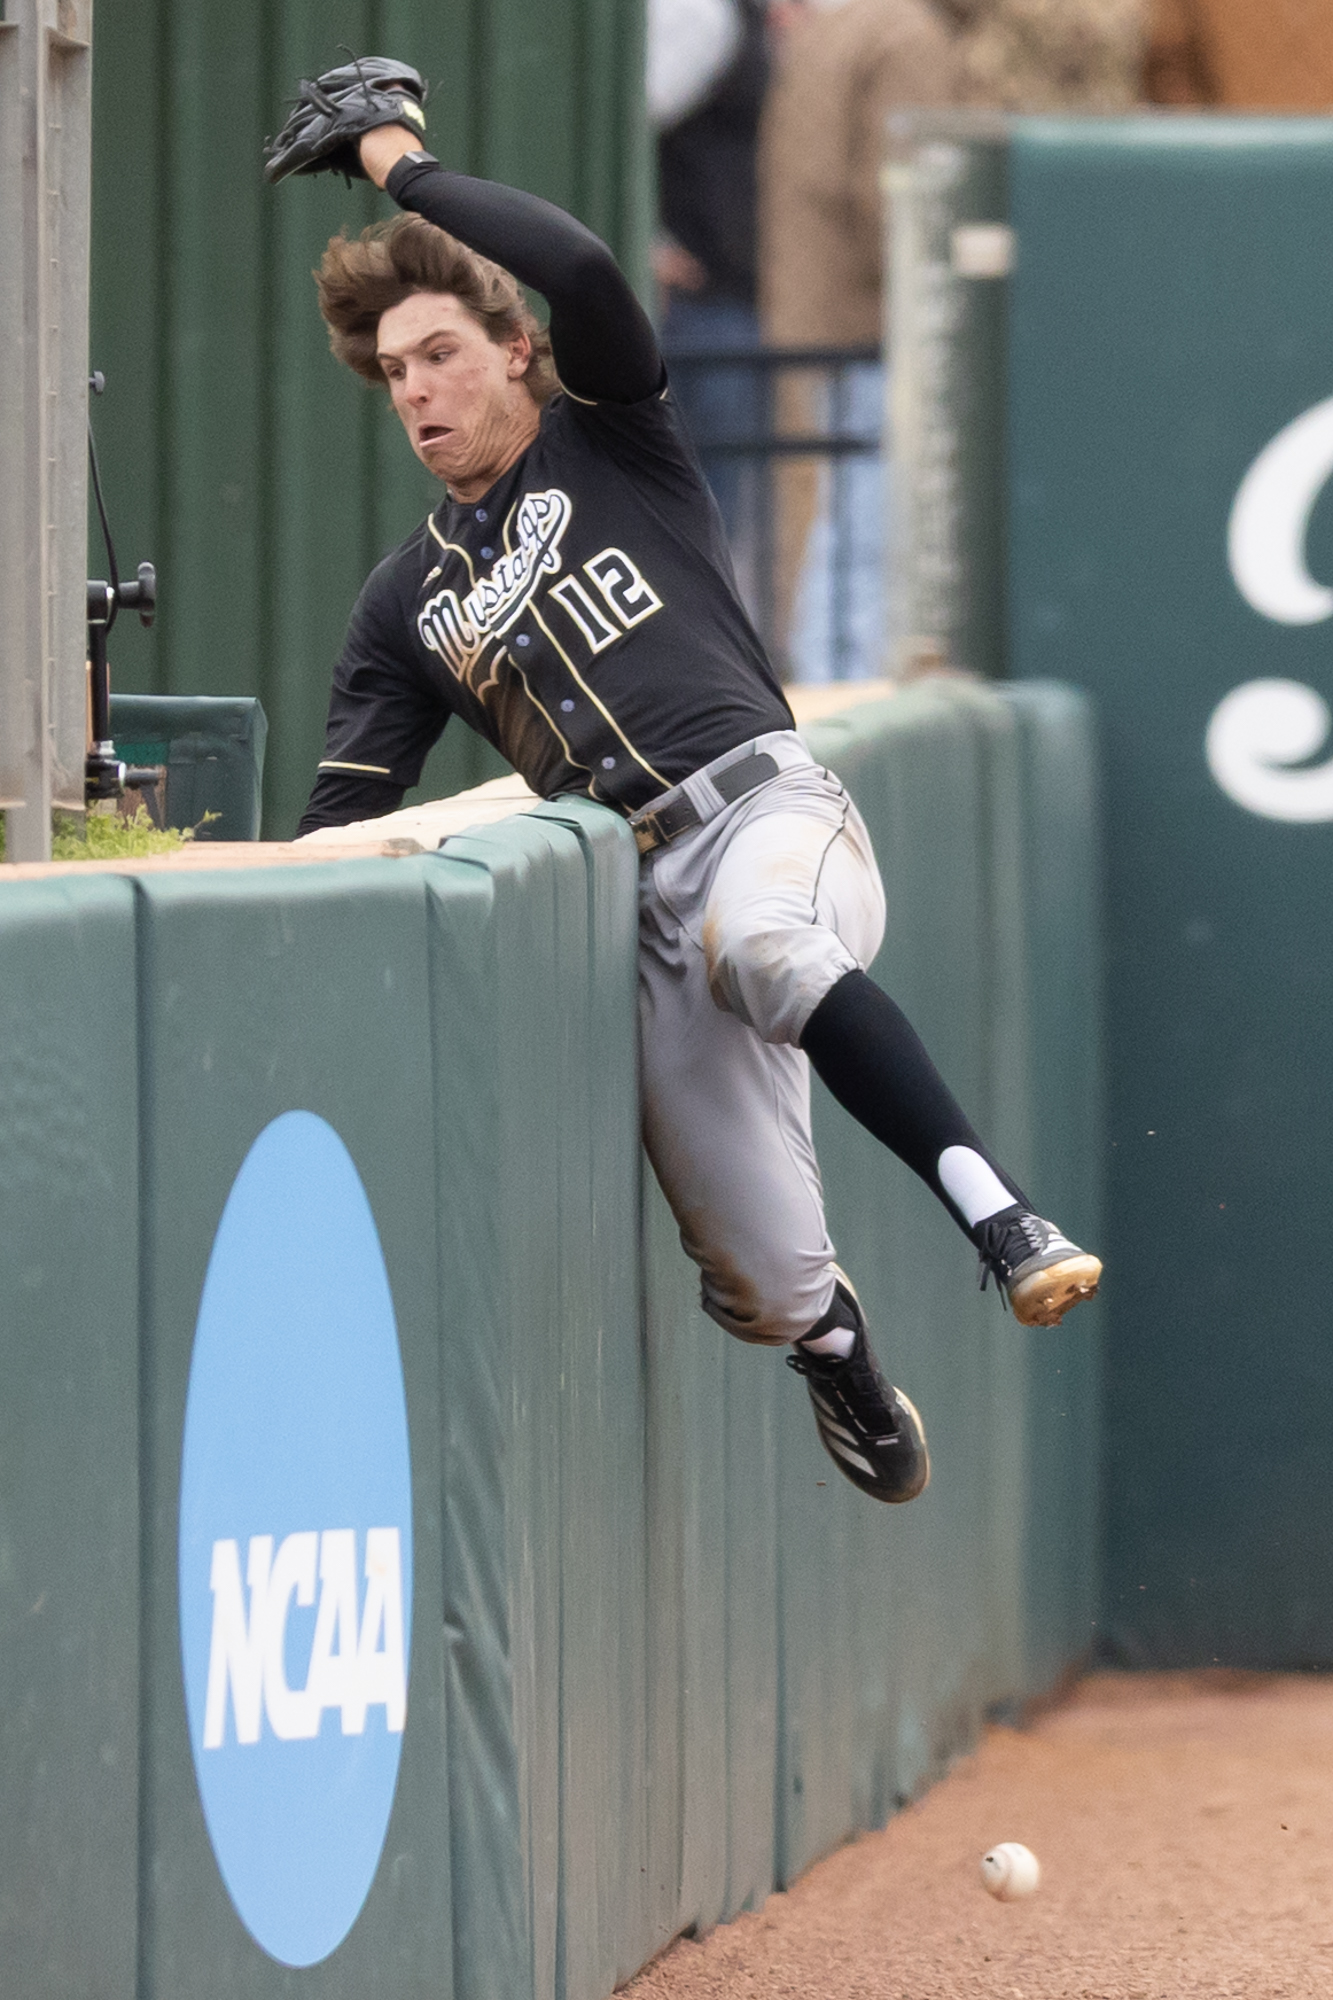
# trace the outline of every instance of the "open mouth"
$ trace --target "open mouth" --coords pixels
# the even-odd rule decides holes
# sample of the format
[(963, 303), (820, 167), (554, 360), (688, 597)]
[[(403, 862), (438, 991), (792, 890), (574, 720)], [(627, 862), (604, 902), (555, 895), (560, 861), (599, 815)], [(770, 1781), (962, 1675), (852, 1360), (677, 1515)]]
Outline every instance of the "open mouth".
[(452, 433), (448, 427), (436, 425), (423, 425), (418, 429), (417, 439), (418, 445), (423, 448), (448, 437)]

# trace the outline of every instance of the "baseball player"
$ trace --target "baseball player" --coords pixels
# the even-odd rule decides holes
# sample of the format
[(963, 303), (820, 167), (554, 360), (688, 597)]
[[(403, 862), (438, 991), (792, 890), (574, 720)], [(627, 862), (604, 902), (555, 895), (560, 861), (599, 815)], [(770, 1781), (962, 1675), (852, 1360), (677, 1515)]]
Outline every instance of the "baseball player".
[[(885, 928), (884, 896), (865, 826), (841, 783), (811, 758), (739, 597), (718, 514), (674, 406), (652, 326), (606, 246), (567, 213), (523, 192), (446, 171), (424, 150), (424, 84), (412, 68), (374, 57), (310, 81), (268, 155), (267, 178), (331, 168), (370, 177), (405, 213), (352, 239), (333, 238), (316, 277), (334, 354), (389, 393), (415, 453), (445, 487), (438, 508), (367, 580), (333, 678), (325, 752), (301, 831), (392, 811), (451, 716), (482, 732), (544, 798), (580, 793), (629, 820), (641, 858), (640, 1006), (644, 1143), (701, 1279), (704, 1310), (738, 1339), (788, 1348), (789, 1364), (805, 1377), (820, 1437), (842, 1473), (874, 1499), (904, 1503), (924, 1490), (930, 1462), (917, 1410), (878, 1370), (854, 1288), (834, 1261), (811, 1136), (808, 1063), (848, 1111), (921, 1176), (964, 1229), (1021, 1323), (1050, 1325), (1097, 1288), (1101, 1266), (1041, 1217), (970, 1126), (899, 1007), (866, 975)], [(550, 330), (539, 329), (516, 279), (548, 301)]]

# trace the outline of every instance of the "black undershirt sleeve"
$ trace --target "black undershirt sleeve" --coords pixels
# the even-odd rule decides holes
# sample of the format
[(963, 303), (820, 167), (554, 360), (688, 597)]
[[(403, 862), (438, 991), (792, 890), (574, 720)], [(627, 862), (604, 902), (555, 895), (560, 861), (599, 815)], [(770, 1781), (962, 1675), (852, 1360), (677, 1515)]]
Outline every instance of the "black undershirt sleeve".
[(423, 677), (409, 646), (410, 616), (402, 600), (402, 549), (372, 570), (355, 603), (330, 690), (324, 758), (297, 834), (381, 816), (400, 807), (406, 787), (417, 784), (424, 759), (448, 722), (449, 711), (440, 695)]
[(389, 780), (365, 775), (320, 770), (297, 830), (297, 838), (323, 827), (340, 827), (362, 820), (376, 818), (399, 809), (406, 789)]
[(549, 202), (507, 186), (450, 172), (435, 164), (403, 160), (389, 173), (387, 190), (399, 205), (415, 212), (506, 269), (549, 302), (552, 354), (561, 384), (578, 399), (626, 404), (638, 402), (663, 388), (666, 375), (652, 325), (608, 247), (578, 220)]

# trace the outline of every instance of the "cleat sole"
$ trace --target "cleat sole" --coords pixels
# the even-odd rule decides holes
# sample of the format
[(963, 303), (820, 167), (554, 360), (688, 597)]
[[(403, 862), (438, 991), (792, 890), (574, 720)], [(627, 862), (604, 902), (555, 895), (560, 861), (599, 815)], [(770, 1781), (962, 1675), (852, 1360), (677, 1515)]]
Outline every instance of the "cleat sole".
[(1100, 1259), (1082, 1252), (1034, 1273), (1014, 1286), (1008, 1297), (1016, 1321), (1025, 1326), (1055, 1327), (1061, 1324), (1064, 1314), (1078, 1304), (1097, 1295), (1102, 1269)]
[(929, 1483), (931, 1474), (930, 1454), (921, 1417), (912, 1401), (900, 1390), (895, 1388), (894, 1394), (898, 1404), (908, 1412), (920, 1439), (923, 1468), (919, 1483), (915, 1484), (910, 1491), (903, 1492), (900, 1497), (900, 1503), (916, 1498), (925, 1490)]

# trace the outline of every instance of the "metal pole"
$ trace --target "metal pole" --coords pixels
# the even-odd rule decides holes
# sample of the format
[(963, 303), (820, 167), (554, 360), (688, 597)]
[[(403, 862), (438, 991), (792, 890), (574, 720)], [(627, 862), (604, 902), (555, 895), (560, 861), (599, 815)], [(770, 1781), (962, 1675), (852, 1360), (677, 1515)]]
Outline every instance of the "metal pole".
[(86, 739), (86, 465), (92, 0), (9, 0), (0, 30), (0, 241), (16, 249), (0, 270), (0, 352), (9, 358), (0, 370), (0, 722), (0, 806), (6, 813), (7, 855), (11, 861), (48, 859), (52, 806), (83, 810)]
[(894, 492), (891, 507), (890, 596), (899, 672), (940, 661), (994, 676), (1005, 672), (1005, 478), (1004, 405), (1007, 328), (1006, 278), (1015, 252), (1007, 217), (1008, 119), (1001, 114), (958, 110), (893, 114), (890, 119), (891, 156), (886, 175), (890, 236), (888, 260)]

